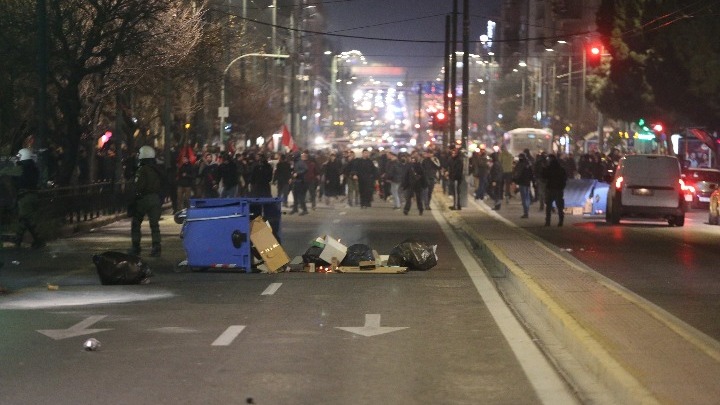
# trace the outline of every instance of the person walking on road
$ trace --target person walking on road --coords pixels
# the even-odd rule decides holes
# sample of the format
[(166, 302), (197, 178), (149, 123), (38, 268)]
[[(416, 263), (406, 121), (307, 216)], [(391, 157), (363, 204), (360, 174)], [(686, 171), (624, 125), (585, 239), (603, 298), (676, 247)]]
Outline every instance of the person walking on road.
[(342, 187), (340, 178), (342, 167), (340, 162), (337, 158), (336, 153), (332, 152), (329, 157), (329, 160), (325, 162), (322, 168), (322, 179), (324, 186), (324, 194), (326, 205), (331, 206), (332, 204), (332, 199), (336, 200), (341, 194)]
[(131, 238), (132, 246), (128, 253), (138, 256), (141, 252), (141, 226), (143, 219), (147, 216), (151, 232), (152, 248), (149, 256), (156, 257), (161, 256), (161, 236), (159, 224), (162, 209), (161, 204), (160, 194), (164, 186), (163, 176), (155, 161), (155, 150), (150, 146), (141, 146), (138, 154), (139, 166), (135, 178), (135, 193), (134, 208), (131, 213)]
[(551, 222), (551, 215), (554, 202), (559, 216), (558, 227), (563, 226), (564, 216), (564, 190), (567, 180), (567, 173), (553, 153), (548, 156), (548, 165), (543, 172), (543, 176), (546, 181), (545, 220), (545, 226), (550, 226)]
[(290, 190), (290, 185), (292, 177), (292, 169), (290, 163), (289, 163), (285, 154), (281, 154), (275, 168), (272, 182), (277, 185), (277, 197), (282, 199), (282, 203), (284, 207), (288, 208), (288, 198)]
[(488, 195), (493, 200), (494, 204), (492, 209), (498, 211), (501, 207), (503, 196), (503, 172), (501, 164), (499, 162), (498, 152), (494, 152), (491, 156), (490, 170), (488, 176)]
[(431, 149), (427, 149), (424, 153), (424, 157), (422, 161), (423, 171), (424, 169), (427, 185), (423, 197), (423, 201), (425, 210), (430, 210), (430, 203), (432, 199), (432, 194), (437, 180), (438, 174), (441, 169), (441, 164), (439, 160), (435, 155)]
[(524, 153), (519, 153), (519, 159), (513, 171), (513, 182), (518, 185), (520, 194), (523, 211), (521, 218), (529, 218), (529, 209), (532, 197), (531, 194), (531, 185), (533, 181), (533, 174), (530, 162)]
[(424, 210), (424, 203), (423, 199), (424, 191), (427, 186), (426, 176), (422, 164), (414, 153), (410, 158), (410, 163), (401, 184), (405, 194), (405, 203), (403, 213), (407, 216), (412, 205), (413, 196), (415, 197), (419, 214), (422, 215)]
[(354, 151), (347, 151), (347, 160), (343, 169), (343, 177), (347, 187), (347, 204), (351, 207), (356, 205), (360, 205), (359, 188), (357, 173), (357, 165), (358, 159), (356, 159)]
[(298, 160), (294, 162), (293, 173), (292, 191), (293, 193), (293, 207), (289, 214), (293, 214), (298, 213), (300, 207), (302, 210), (299, 215), (307, 215), (308, 213), (305, 198), (306, 198), (307, 188), (305, 181), (305, 175), (308, 169), (306, 162), (307, 162), (308, 156), (306, 152), (302, 152)]
[(177, 183), (179, 207), (186, 209), (190, 207), (190, 199), (193, 195), (192, 191), (195, 183), (196, 174), (195, 173), (195, 166), (191, 161), (189, 156), (186, 154), (181, 156), (182, 162), (177, 173)]
[(511, 152), (507, 149), (506, 145), (502, 144), (499, 156), (499, 161), (502, 168), (503, 177), (501, 182), (503, 182), (502, 187), (504, 191), (504, 196), (507, 204), (509, 201), (513, 196), (512, 191), (512, 177), (513, 169), (514, 157)]
[(378, 171), (370, 157), (370, 150), (362, 150), (362, 158), (358, 159), (356, 165), (356, 173), (358, 181), (358, 186), (360, 197), (360, 204), (361, 208), (370, 208), (372, 202), (376, 184), (378, 180)]
[(250, 177), (250, 193), (252, 197), (272, 197), (271, 184), (273, 176), (273, 170), (272, 166), (268, 161), (267, 156), (263, 153), (261, 153), (256, 156), (257, 161), (255, 165), (253, 165)]
[(464, 180), (463, 177), (463, 161), (459, 149), (453, 148), (451, 151), (451, 157), (448, 163), (448, 180), (450, 183), (453, 193), (453, 206), (450, 207), (451, 210), (461, 210), (461, 186)]
[(18, 225), (15, 240), (15, 245), (17, 248), (21, 247), (26, 231), (30, 233), (33, 239), (32, 248), (40, 248), (46, 245), (37, 231), (38, 215), (40, 201), (39, 200), (38, 191), (40, 172), (33, 158), (32, 150), (24, 148), (19, 151), (17, 156), (19, 160), (17, 164), (21, 169), (20, 175), (13, 178), (15, 188), (17, 195)]

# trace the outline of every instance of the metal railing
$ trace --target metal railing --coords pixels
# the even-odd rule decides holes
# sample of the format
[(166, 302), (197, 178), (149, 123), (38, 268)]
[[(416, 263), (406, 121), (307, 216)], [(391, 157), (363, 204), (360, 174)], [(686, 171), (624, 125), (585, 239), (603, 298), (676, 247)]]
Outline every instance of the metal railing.
[(103, 216), (115, 215), (126, 211), (128, 201), (130, 201), (132, 189), (127, 182), (102, 182), (85, 185), (44, 189), (39, 191), (40, 203), (40, 210), (46, 218), (56, 220), (64, 225), (78, 223), (93, 220)]

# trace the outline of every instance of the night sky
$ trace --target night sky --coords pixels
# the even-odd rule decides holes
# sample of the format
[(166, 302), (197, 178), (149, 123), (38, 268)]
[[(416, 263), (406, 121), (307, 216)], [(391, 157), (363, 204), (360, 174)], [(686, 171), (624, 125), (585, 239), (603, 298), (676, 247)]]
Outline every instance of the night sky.
[[(370, 64), (376, 63), (407, 67), (409, 75), (408, 80), (413, 81), (434, 79), (442, 67), (445, 35), (445, 27), (446, 15), (452, 14), (453, 0), (325, 0), (323, 2), (327, 16), (327, 33), (355, 36), (360, 38), (329, 37), (337, 46), (339, 51), (360, 50)], [(477, 41), (480, 35), (486, 33), (487, 19), (499, 20), (501, 0), (470, 0), (470, 41)], [(458, 0), (458, 48), (462, 48), (462, 14), (463, 0)], [(396, 40), (410, 40), (419, 42), (404, 42)], [(434, 41), (437, 43), (426, 43), (421, 41)], [(471, 52), (474, 52), (474, 44), (471, 44)], [(369, 38), (382, 38), (382, 40), (374, 40)]]

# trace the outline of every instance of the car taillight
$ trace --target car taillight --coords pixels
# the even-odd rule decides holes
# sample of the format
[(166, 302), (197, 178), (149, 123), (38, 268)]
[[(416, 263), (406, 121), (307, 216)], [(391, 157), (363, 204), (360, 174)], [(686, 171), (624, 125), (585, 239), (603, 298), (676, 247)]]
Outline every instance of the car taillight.
[(615, 181), (615, 188), (618, 190), (620, 190), (622, 186), (622, 184), (624, 180), (622, 176), (619, 176)]
[(688, 184), (687, 184), (681, 179), (679, 179), (679, 181), (681, 188), (684, 192), (693, 194), (695, 193), (695, 189), (692, 185)]

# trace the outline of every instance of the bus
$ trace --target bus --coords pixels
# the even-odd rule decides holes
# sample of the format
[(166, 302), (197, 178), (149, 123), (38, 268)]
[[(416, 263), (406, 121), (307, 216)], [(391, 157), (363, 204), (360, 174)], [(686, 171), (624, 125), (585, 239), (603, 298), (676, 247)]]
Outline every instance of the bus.
[(503, 134), (503, 140), (508, 150), (513, 156), (517, 156), (526, 149), (529, 149), (532, 156), (536, 156), (539, 152), (543, 151), (547, 153), (552, 153), (552, 144), (553, 138), (552, 133), (544, 129), (526, 128), (517, 128)]

